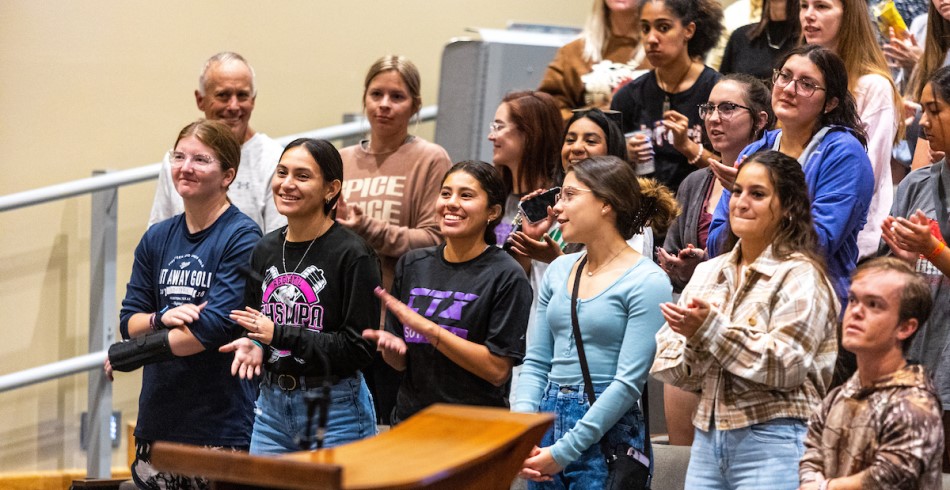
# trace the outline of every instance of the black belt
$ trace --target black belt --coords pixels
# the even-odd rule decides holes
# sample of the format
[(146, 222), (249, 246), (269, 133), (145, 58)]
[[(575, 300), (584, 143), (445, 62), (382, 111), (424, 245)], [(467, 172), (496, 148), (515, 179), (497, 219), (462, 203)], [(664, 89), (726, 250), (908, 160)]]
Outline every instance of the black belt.
[[(263, 382), (268, 384), (275, 385), (284, 391), (293, 391), (298, 389), (307, 390), (315, 389), (321, 387), (326, 377), (318, 376), (300, 376), (274, 373), (269, 371), (265, 371), (262, 376)], [(335, 384), (344, 379), (355, 376), (353, 375), (342, 377), (336, 376), (330, 376), (329, 380), (331, 384)]]

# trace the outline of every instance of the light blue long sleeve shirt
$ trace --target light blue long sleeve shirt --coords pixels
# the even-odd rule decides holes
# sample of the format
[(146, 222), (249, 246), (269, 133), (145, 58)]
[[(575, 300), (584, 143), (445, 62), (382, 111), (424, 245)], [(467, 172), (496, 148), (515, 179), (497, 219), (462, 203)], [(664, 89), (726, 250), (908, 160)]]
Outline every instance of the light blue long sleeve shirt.
[[(593, 383), (610, 383), (579, 422), (550, 448), (551, 454), (555, 461), (563, 467), (579, 458), (582, 452), (596, 443), (639, 399), (656, 351), (655, 335), (664, 322), (658, 304), (671, 301), (672, 289), (668, 276), (649, 259), (643, 258), (603, 291), (591, 298), (578, 299), (578, 319)], [(551, 263), (543, 279), (539, 296), (537, 317), (529, 336), (530, 341), (512, 410), (522, 412), (536, 412), (548, 381), (562, 385), (583, 385), (583, 377), (572, 333), (571, 312), (571, 292), (573, 285), (568, 283), (571, 268), (583, 253), (561, 256)]]

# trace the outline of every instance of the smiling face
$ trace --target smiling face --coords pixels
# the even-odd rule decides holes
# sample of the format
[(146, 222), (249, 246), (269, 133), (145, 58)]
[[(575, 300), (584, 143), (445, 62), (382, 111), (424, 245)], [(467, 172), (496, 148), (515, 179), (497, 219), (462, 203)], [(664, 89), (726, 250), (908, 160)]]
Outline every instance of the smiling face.
[(929, 142), (931, 150), (947, 152), (950, 147), (950, 105), (937, 94), (936, 95), (932, 82), (926, 84), (923, 90), (920, 103), (923, 109), (923, 113), (920, 121), (920, 125), (923, 129)]
[(677, 60), (683, 56), (688, 56), (688, 43), (695, 32), (695, 22), (684, 26), (679, 18), (666, 7), (665, 3), (660, 0), (647, 0), (640, 11), (641, 41), (644, 46), (647, 57), (653, 67), (662, 67)]
[(256, 97), (253, 91), (253, 78), (249, 68), (242, 62), (234, 60), (229, 62), (217, 63), (210, 66), (205, 75), (204, 96), (196, 90), (195, 94), (197, 106), (205, 115), (207, 119), (220, 121), (226, 124), (231, 128), (232, 132), (242, 144), (249, 138), (248, 130), (250, 117), (254, 108)]
[(561, 153), (562, 168), (566, 172), (571, 165), (590, 157), (606, 155), (607, 151), (606, 136), (601, 128), (593, 121), (585, 117), (571, 124), (566, 133)]
[(174, 152), (185, 157), (180, 162), (176, 162), (172, 159), (171, 171), (176, 190), (185, 201), (222, 197), (226, 195), (227, 189), (233, 179), (236, 172), (233, 168), (223, 171), (215, 152), (196, 137), (192, 135), (180, 139), (176, 145)]
[(872, 269), (858, 275), (853, 279), (849, 292), (848, 302), (842, 326), (842, 346), (854, 354), (884, 354), (894, 349), (900, 350), (903, 340), (908, 338), (917, 328), (917, 320), (909, 319), (902, 322), (899, 319), (901, 296), (906, 285), (906, 277), (899, 272), (891, 270), (876, 270)]
[[(823, 113), (832, 109), (837, 102), (836, 99), (826, 105), (826, 90), (815, 90), (813, 94), (807, 97), (797, 94), (799, 81), (789, 83), (783, 87), (776, 83), (772, 91), (772, 104), (774, 113), (783, 126), (810, 127), (818, 123)], [(795, 80), (803, 80), (821, 87), (825, 87), (825, 79), (818, 67), (805, 56), (792, 55), (784, 64), (780, 70), (786, 73)]]
[(279, 213), (291, 219), (296, 218), (309, 218), (319, 215), (324, 215), (324, 204), (339, 192), (342, 184), (338, 179), (327, 184), (317, 163), (309, 151), (304, 146), (297, 146), (284, 152), (273, 175), (271, 185), (276, 207)]
[(376, 75), (370, 82), (366, 89), (364, 97), (365, 114), (369, 121), (373, 133), (383, 136), (402, 135), (408, 133), (408, 127), (412, 116), (418, 109), (417, 102), (411, 97), (410, 92), (401, 75), (396, 70), (389, 70)]
[(756, 244), (771, 243), (782, 217), (781, 205), (767, 168), (763, 165), (752, 161), (741, 166), (729, 201), (730, 223), (733, 233), (742, 240)]
[(511, 122), (509, 104), (503, 101), (498, 107), (495, 114), (492, 130), (487, 138), (493, 143), (493, 164), (512, 168), (518, 168), (524, 155), (525, 139), (524, 134)]
[(485, 230), (490, 222), (501, 214), (501, 205), (489, 206), (489, 196), (477, 179), (465, 171), (460, 171), (451, 172), (444, 180), (436, 206), (441, 232), (447, 241), (470, 239), (480, 239), (484, 241)]
[[(751, 142), (755, 121), (750, 110), (738, 107), (726, 119), (718, 109), (704, 119), (704, 125), (712, 146), (719, 153), (737, 154)], [(745, 100), (743, 86), (735, 81), (727, 80), (716, 84), (710, 93), (708, 103), (717, 106), (723, 103), (729, 103), (747, 107), (751, 105)]]
[(844, 12), (841, 0), (801, 0), (800, 20), (806, 44), (815, 44), (825, 47), (834, 51), (837, 44), (837, 38)]

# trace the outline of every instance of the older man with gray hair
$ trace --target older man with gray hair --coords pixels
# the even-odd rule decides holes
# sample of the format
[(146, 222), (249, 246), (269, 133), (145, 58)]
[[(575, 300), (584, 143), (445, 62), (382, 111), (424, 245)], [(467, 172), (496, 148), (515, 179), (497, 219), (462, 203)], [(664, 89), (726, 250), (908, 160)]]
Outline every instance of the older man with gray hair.
[[(271, 178), (282, 151), (282, 146), (264, 134), (254, 131), (248, 123), (255, 105), (256, 91), (254, 70), (241, 55), (231, 52), (221, 52), (208, 59), (201, 70), (198, 86), (194, 93), (197, 106), (209, 120), (218, 120), (228, 125), (242, 144), (239, 170), (228, 191), (228, 197), (237, 208), (256, 222), (265, 234), (286, 224), (286, 219), (276, 211), (270, 184)], [(149, 222), (149, 226), (183, 212), (183, 203), (175, 188), (167, 153), (163, 161)]]

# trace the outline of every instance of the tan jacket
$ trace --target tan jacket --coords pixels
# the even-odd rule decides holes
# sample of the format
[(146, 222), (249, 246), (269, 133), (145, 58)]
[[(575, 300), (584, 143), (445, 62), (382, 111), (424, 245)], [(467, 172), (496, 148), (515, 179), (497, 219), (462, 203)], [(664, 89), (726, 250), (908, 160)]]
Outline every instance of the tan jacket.
[(838, 313), (838, 302), (828, 281), (811, 262), (796, 253), (786, 260), (776, 259), (770, 246), (738, 277), (736, 268), (739, 246), (732, 251), (699, 265), (680, 297), (679, 304), (687, 304), (694, 296), (712, 304), (711, 312), (695, 334), (688, 340), (665, 324), (657, 334), (657, 353), (651, 372), (657, 379), (689, 391), (701, 391), (701, 400), (693, 420), (694, 426), (705, 432), (713, 421), (717, 430), (733, 430), (784, 417), (806, 420), (820, 404), (830, 382), (837, 352), (836, 330)]
[(596, 64), (584, 59), (583, 52), (585, 44), (583, 39), (577, 39), (560, 48), (547, 69), (538, 90), (550, 94), (556, 101), (565, 120), (570, 118), (574, 109), (593, 107), (609, 109), (612, 95), (619, 86), (635, 77), (650, 67), (638, 39), (622, 37), (611, 37), (605, 48), (602, 61)]

